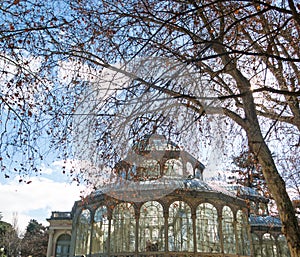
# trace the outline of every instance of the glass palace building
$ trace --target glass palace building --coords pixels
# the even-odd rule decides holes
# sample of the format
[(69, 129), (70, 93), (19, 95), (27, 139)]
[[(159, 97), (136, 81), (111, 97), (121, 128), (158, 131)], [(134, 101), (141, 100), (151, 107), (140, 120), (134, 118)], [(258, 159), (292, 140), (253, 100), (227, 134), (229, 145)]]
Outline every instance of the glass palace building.
[(110, 185), (103, 186), (89, 195), (85, 201), (77, 201), (70, 212), (53, 212), (49, 220), (49, 237), (47, 257), (83, 257), (223, 257), (243, 257), (247, 256), (262, 257), (288, 257), (289, 254), (285, 238), (281, 232), (281, 224), (279, 219), (268, 214), (268, 200), (258, 194), (252, 189), (236, 185), (221, 186), (203, 181), (204, 165), (188, 153), (161, 136), (156, 135), (147, 137), (132, 146), (132, 150), (127, 157), (116, 165), (115, 170), (118, 180)]

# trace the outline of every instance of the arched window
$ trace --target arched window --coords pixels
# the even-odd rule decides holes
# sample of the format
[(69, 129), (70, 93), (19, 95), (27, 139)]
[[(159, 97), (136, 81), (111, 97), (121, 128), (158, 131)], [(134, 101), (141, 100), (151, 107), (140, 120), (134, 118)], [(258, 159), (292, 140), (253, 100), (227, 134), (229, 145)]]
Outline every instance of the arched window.
[(284, 235), (280, 234), (277, 239), (278, 244), (279, 256), (280, 257), (289, 257), (290, 255), (290, 254), (287, 243), (286, 239)]
[(254, 233), (252, 233), (252, 239), (254, 254), (255, 257), (262, 257), (261, 250), (261, 245), (259, 237)]
[(76, 240), (76, 244), (75, 255), (85, 255), (89, 254), (90, 243), (91, 233), (91, 215), (89, 210), (85, 209), (84, 211), (83, 209), (79, 217), (77, 225)]
[(265, 203), (258, 203), (258, 215), (263, 216), (268, 215), (268, 205)]
[(153, 160), (145, 160), (142, 164), (142, 169), (141, 167), (139, 176), (141, 179), (142, 180), (148, 180), (155, 179), (159, 178), (161, 174), (160, 173), (160, 166), (158, 162), (159, 161)]
[(221, 252), (220, 245), (219, 227), (218, 222), (218, 215), (217, 210), (212, 204), (208, 203), (202, 203), (197, 207), (196, 214), (196, 229), (197, 251), (200, 252), (207, 252), (212, 253)]
[(203, 175), (200, 169), (196, 168), (195, 171), (195, 177), (201, 180), (203, 180)]
[(117, 176), (118, 174), (118, 179), (122, 180), (121, 181), (125, 179), (129, 179), (129, 173), (130, 167), (129, 163), (126, 162), (126, 161), (122, 161), (118, 163), (117, 163), (115, 168), (116, 170)]
[(70, 247), (71, 236), (67, 234), (63, 234), (58, 237), (56, 244), (55, 257), (69, 257)]
[(128, 203), (119, 203), (114, 209), (112, 214), (111, 229), (110, 240), (111, 252), (135, 252), (135, 234), (136, 224), (134, 208), (132, 204)]
[(230, 208), (231, 207), (225, 206), (224, 205), (222, 212), (222, 229), (223, 237), (224, 253), (233, 254), (237, 253), (236, 252), (236, 243), (235, 239), (234, 222), (234, 218), (233, 213)]
[(186, 165), (186, 173), (189, 175), (194, 175), (194, 170), (192, 164), (189, 162), (187, 162)]
[(108, 246), (108, 232), (109, 224), (107, 208), (106, 206), (99, 206), (95, 212), (94, 217), (93, 227), (92, 246), (92, 254), (97, 253), (102, 253), (107, 252)]
[(163, 251), (165, 243), (164, 237), (165, 231), (163, 211), (161, 204), (155, 201), (149, 201), (142, 205), (140, 210), (139, 229), (139, 251), (143, 252), (146, 251)]
[(248, 224), (247, 217), (240, 209), (237, 213), (237, 227), (236, 225), (237, 231), (237, 237), (239, 249), (239, 254), (244, 255), (250, 255), (250, 242), (248, 234), (248, 227), (247, 229)]
[(271, 234), (267, 233), (265, 233), (262, 238), (262, 257), (277, 257), (277, 251), (274, 238)]
[(182, 177), (183, 175), (183, 165), (181, 161), (176, 159), (170, 159), (166, 161), (164, 165), (164, 175), (168, 177)]
[(191, 214), (191, 209), (188, 204), (182, 201), (176, 201), (170, 205), (169, 209), (168, 230), (168, 241), (169, 251), (193, 251), (193, 230)]

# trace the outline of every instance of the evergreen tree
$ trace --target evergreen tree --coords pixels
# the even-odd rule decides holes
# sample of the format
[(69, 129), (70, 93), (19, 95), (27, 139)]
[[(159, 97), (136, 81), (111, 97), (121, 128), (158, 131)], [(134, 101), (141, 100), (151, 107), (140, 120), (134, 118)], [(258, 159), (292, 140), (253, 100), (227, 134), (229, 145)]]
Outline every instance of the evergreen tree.
[(28, 224), (26, 230), (24, 237), (22, 240), (22, 256), (27, 256), (42, 257), (46, 256), (47, 250), (48, 239), (47, 228), (40, 223), (33, 219), (31, 219)]

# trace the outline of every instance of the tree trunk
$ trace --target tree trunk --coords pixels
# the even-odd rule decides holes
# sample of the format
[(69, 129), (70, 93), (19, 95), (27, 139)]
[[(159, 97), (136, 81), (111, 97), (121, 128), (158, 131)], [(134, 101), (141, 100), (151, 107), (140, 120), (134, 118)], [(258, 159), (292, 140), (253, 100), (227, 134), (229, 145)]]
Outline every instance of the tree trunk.
[(249, 147), (257, 157), (259, 162), (262, 167), (262, 171), (266, 181), (269, 190), (276, 203), (282, 224), (282, 232), (286, 237), (291, 255), (291, 257), (300, 257), (300, 229), (294, 208), (285, 187), (285, 183), (279, 173), (275, 164), (271, 153), (262, 134), (256, 111), (256, 107), (251, 89), (250, 81), (238, 70), (235, 63), (226, 52), (224, 48), (219, 45), (214, 48), (217, 53), (222, 54), (222, 60), (225, 67), (226, 67), (225, 72), (231, 75), (235, 80), (238, 88), (242, 96), (243, 104), (243, 108), (245, 115), (243, 126), (247, 135)]
[(258, 158), (259, 163), (261, 164), (263, 173), (269, 189), (276, 203), (282, 224), (282, 233), (286, 236), (288, 244), (292, 257), (300, 257), (300, 230), (298, 224), (297, 218), (291, 201), (288, 195), (286, 190), (285, 183), (279, 174), (276, 167), (269, 149), (265, 142), (264, 142), (260, 131), (256, 132), (257, 136), (251, 136), (255, 130), (255, 126), (249, 129), (251, 131), (248, 135), (249, 144), (255, 154)]
[(291, 257), (300, 257), (300, 229), (293, 205), (286, 190), (285, 183), (281, 177), (274, 162), (272, 155), (262, 135), (256, 112), (254, 100), (250, 89), (243, 98), (244, 109), (246, 118), (246, 131), (250, 148), (257, 157), (259, 162), (262, 167), (262, 170), (269, 189), (276, 203), (282, 224), (282, 232), (286, 237), (291, 254)]

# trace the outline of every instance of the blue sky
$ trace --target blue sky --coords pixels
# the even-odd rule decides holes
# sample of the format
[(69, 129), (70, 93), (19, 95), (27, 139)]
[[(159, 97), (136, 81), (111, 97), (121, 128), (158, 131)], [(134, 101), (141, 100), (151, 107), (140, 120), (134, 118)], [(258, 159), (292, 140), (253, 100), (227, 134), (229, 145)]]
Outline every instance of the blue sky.
[(7, 179), (0, 175), (0, 197), (1, 207), (0, 211), (3, 216), (2, 220), (7, 222), (12, 223), (13, 219), (13, 214), (16, 213), (18, 220), (18, 226), (21, 233), (25, 231), (26, 227), (31, 219), (35, 219), (39, 222), (45, 225), (49, 225), (46, 219), (51, 216), (51, 211), (71, 211), (73, 205), (75, 200), (79, 200), (83, 190), (85, 190), (83, 185), (78, 186), (75, 182), (71, 183), (71, 178), (61, 172), (61, 166), (59, 162), (56, 162), (48, 166), (42, 166), (42, 174), (38, 176), (31, 176), (28, 180), (33, 181), (29, 184), (23, 183), (19, 183), (19, 177), (11, 177)]

